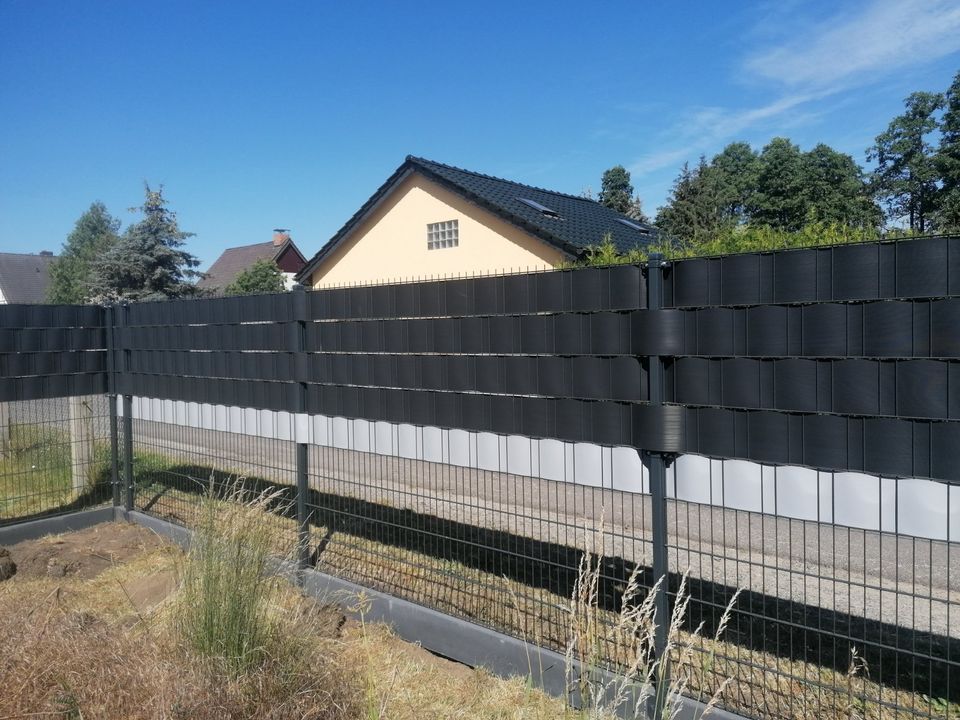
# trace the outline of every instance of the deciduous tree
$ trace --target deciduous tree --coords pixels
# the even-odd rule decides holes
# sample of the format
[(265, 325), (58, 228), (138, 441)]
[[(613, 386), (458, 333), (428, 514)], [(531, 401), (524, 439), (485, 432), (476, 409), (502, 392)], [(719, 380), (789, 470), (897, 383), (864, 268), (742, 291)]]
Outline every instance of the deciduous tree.
[(837, 151), (821, 142), (803, 156), (804, 194), (807, 207), (807, 222), (845, 225), (855, 228), (877, 228), (882, 220), (882, 212), (872, 199), (862, 171), (850, 155)]
[(629, 171), (621, 165), (617, 165), (603, 172), (601, 183), (601, 188), (598, 199), (601, 204), (640, 222), (647, 222), (648, 220), (643, 211), (641, 198), (634, 193)]
[(806, 223), (808, 210), (805, 189), (804, 159), (799, 147), (786, 138), (776, 137), (765, 146), (760, 154), (755, 189), (749, 201), (748, 214), (751, 222), (789, 231), (797, 231)]
[(82, 214), (64, 243), (59, 256), (52, 261), (50, 268), (50, 287), (48, 293), (48, 301), (52, 303), (77, 304), (86, 302), (89, 297), (92, 268), (95, 261), (110, 252), (117, 243), (120, 221), (111, 215), (104, 204), (98, 201), (91, 204), (90, 208)]
[(941, 138), (936, 159), (936, 166), (942, 181), (942, 186), (937, 204), (937, 224), (941, 229), (952, 232), (960, 231), (960, 73), (958, 71), (944, 97), (944, 111), (941, 123)]
[(685, 163), (674, 183), (666, 205), (659, 209), (655, 222), (656, 226), (682, 247), (689, 247), (704, 241), (717, 232), (729, 221), (723, 210), (725, 202), (716, 171), (707, 164), (705, 157), (701, 157), (697, 166), (692, 169)]
[(224, 289), (224, 295), (239, 295), (281, 292), (285, 290), (283, 273), (271, 259), (260, 259), (236, 276), (235, 280)]

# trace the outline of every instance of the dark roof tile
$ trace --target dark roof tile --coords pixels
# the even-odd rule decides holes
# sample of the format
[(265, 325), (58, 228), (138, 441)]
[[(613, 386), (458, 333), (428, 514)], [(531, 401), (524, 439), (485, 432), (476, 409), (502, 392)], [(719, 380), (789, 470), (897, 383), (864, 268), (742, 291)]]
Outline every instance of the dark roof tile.
[(6, 303), (46, 303), (50, 283), (49, 267), (55, 257), (51, 255), (0, 253), (0, 290)]

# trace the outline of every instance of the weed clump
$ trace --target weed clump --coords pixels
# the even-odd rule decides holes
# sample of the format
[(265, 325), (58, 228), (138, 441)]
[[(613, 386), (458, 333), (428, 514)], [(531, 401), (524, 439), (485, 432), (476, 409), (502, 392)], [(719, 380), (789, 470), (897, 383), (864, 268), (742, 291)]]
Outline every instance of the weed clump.
[[(691, 633), (682, 632), (690, 600), (686, 573), (682, 576), (670, 617), (657, 618), (655, 599), (666, 579), (660, 577), (649, 590), (642, 586), (639, 563), (632, 571), (621, 591), (619, 612), (611, 613), (603, 608), (601, 587), (607, 579), (603, 577), (604, 535), (602, 516), (600, 524), (594, 531), (592, 541), (583, 553), (568, 608), (568, 640), (565, 653), (565, 669), (569, 701), (578, 708), (577, 717), (599, 720), (615, 717), (627, 710), (633, 717), (655, 720), (670, 720), (678, 715), (683, 699), (697, 675), (711, 673), (712, 651), (703, 654), (700, 645), (703, 623)], [(706, 704), (700, 718), (708, 717), (717, 705), (732, 679), (726, 677), (709, 698), (697, 698)], [(738, 590), (726, 606), (713, 639), (715, 645), (724, 633), (739, 595)], [(656, 653), (657, 626), (660, 622), (667, 622), (665, 647), (661, 656)]]
[(175, 625), (181, 638), (197, 655), (220, 663), (234, 677), (262, 666), (281, 638), (281, 631), (273, 608), (280, 593), (282, 580), (270, 567), (271, 561), (282, 548), (282, 531), (270, 512), (280, 499), (281, 491), (271, 489), (256, 494), (246, 489), (241, 481), (234, 481), (219, 491), (211, 479), (206, 495), (202, 499), (190, 548), (180, 565), (181, 587), (174, 614)]

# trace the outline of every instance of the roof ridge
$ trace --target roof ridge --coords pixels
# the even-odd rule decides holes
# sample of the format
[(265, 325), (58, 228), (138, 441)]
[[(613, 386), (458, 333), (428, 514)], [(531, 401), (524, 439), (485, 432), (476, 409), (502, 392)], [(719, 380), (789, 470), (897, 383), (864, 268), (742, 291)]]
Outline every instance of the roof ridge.
[(519, 182), (505, 178), (475, 171), (417, 156), (412, 155), (408, 155), (406, 160), (418, 163), (427, 163), (449, 169), (483, 178), (516, 185), (552, 195), (599, 204), (596, 200), (578, 195), (552, 190)]
[(252, 243), (244, 245), (225, 248), (222, 252), (239, 249), (253, 247), (259, 245), (271, 245), (273, 244), (272, 240), (268, 240), (262, 242)]

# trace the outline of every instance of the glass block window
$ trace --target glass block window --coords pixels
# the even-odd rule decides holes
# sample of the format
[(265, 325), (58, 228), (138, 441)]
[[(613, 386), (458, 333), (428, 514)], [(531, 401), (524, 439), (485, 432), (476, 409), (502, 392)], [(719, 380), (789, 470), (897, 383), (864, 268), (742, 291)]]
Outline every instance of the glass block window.
[(427, 240), (428, 250), (457, 247), (459, 243), (458, 224), (458, 220), (453, 220), (449, 221), (427, 224)]

